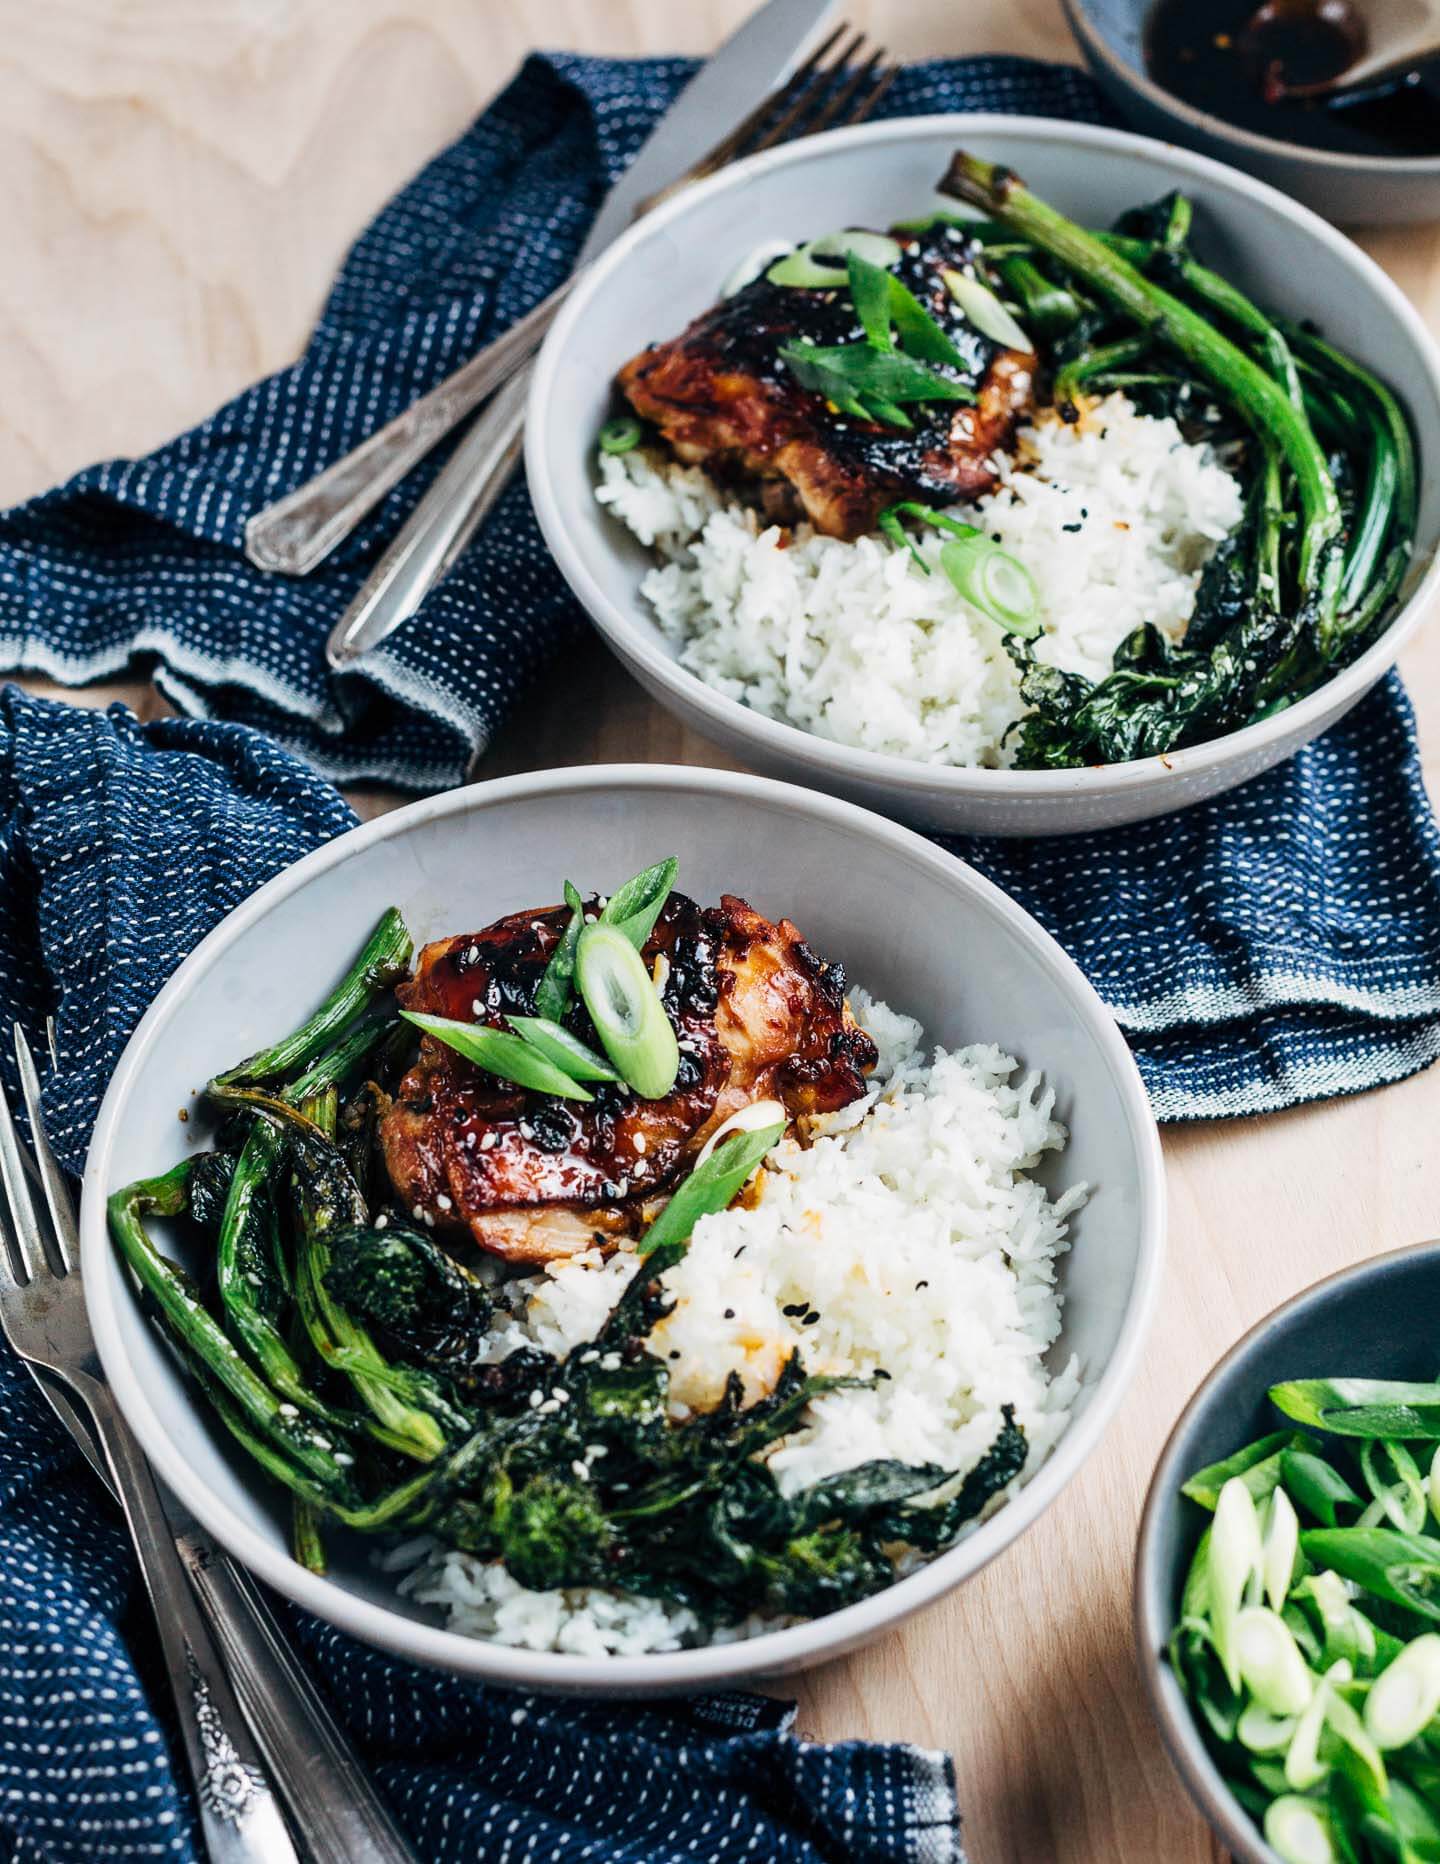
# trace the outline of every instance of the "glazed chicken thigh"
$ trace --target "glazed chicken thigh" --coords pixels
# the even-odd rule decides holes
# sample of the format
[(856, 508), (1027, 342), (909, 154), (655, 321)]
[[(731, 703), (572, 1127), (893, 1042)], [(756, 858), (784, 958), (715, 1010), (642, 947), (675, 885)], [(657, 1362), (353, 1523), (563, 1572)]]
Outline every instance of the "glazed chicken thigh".
[(919, 499), (942, 504), (976, 497), (998, 483), (992, 456), (1010, 443), (1017, 420), (1033, 405), (1034, 356), (999, 347), (957, 316), (942, 275), (966, 256), (966, 241), (944, 228), (937, 235), (907, 236), (897, 273), (961, 350), (974, 402), (935, 401), (908, 407), (909, 430), (838, 416), (822, 395), (801, 386), (778, 353), (783, 345), (802, 337), (824, 346), (858, 339), (862, 334), (847, 291), (779, 287), (763, 277), (702, 313), (681, 335), (643, 350), (620, 369), (617, 384), (637, 415), (654, 424), (675, 456), (725, 482), (758, 482), (760, 501), (770, 519), (786, 522), (804, 518), (827, 535), (851, 539), (873, 530), (881, 510), (898, 501)]
[[(843, 969), (820, 961), (788, 921), (771, 923), (733, 895), (711, 910), (673, 893), (643, 950), (678, 1038), (681, 1065), (673, 1089), (661, 1099), (645, 1100), (623, 1085), (596, 1084), (593, 1102), (565, 1101), (520, 1088), (481, 1069), (429, 1035), (381, 1120), (380, 1139), (396, 1195), (412, 1214), (442, 1234), (469, 1234), (482, 1249), (515, 1262), (544, 1262), (639, 1229), (646, 1203), (664, 1195), (711, 1132), (740, 1107), (763, 1098), (779, 1099), (793, 1116), (841, 1108), (860, 1095), (877, 1051), (845, 1010)], [(510, 915), (482, 931), (434, 942), (421, 952), (414, 977), (396, 993), (406, 1009), (502, 1027), (507, 1013), (530, 1014), (541, 975), (570, 915), (563, 906)], [(578, 1035), (599, 1046), (581, 1006), (568, 1019)]]

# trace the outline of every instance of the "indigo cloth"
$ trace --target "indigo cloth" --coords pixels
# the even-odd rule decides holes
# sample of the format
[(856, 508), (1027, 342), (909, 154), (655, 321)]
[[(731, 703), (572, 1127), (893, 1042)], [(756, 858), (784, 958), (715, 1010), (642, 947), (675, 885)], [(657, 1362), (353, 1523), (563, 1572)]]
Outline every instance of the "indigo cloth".
[[(292, 1610), (291, 1628), (425, 1864), (955, 1864), (965, 1864), (950, 1757), (903, 1746), (813, 1743), (793, 1733), (791, 1705), (738, 1692), (648, 1708), (572, 1703), (489, 1690), (406, 1665)], [(45, 1015), (55, 1013), (59, 1064), (45, 1083), (45, 1121), (65, 1166), (79, 1169), (100, 1097), (128, 1033), (170, 972), (207, 931), (263, 881), (355, 821), (338, 794), (301, 761), (245, 726), (187, 719), (141, 726), (120, 707), (107, 716), (26, 697), (13, 688), (0, 694), (0, 1064), (5, 1090), (18, 1105), (8, 1029), (18, 1019), (42, 1056)], [(122, 1526), (19, 1362), (0, 1345), (0, 1858), (71, 1860), (200, 1859), (182, 1765), (176, 1761), (148, 1615)]]

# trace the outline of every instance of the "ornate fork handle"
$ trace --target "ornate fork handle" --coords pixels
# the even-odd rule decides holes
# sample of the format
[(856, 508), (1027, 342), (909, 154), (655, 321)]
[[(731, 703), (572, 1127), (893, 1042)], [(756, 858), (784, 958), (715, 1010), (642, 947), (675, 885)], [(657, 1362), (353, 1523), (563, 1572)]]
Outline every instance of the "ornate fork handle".
[(276, 1799), (175, 1546), (151, 1469), (106, 1386), (87, 1374), (54, 1369), (84, 1402), (124, 1511), (156, 1619), (196, 1793), (205, 1845), (212, 1864), (299, 1864)]
[(526, 362), (539, 344), (551, 322), (582, 274), (576, 273), (482, 351), (329, 468), (252, 518), (245, 529), (247, 557), (261, 569), (302, 577), (322, 561), (446, 434)]

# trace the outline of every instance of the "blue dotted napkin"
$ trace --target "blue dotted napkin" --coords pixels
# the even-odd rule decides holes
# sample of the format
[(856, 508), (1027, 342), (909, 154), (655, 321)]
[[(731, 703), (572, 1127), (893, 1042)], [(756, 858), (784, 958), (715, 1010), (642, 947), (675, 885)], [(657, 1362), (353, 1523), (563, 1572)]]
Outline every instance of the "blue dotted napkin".
[[(486, 1689), (396, 1661), (286, 1607), (293, 1633), (425, 1864), (964, 1864), (953, 1767), (947, 1755), (896, 1745), (815, 1743), (793, 1733), (791, 1704), (739, 1692), (641, 1708), (547, 1700)], [(355, 822), (340, 796), (301, 762), (246, 726), (176, 719), (142, 727), (120, 707), (107, 715), (37, 700), (9, 687), (0, 701), (0, 1067), (6, 1092), (19, 1104), (7, 1030), (18, 1019), (41, 1055), (46, 1012), (56, 1013), (59, 1066), (45, 1082), (45, 1122), (64, 1165), (78, 1171), (101, 1094), (130, 1030), (175, 964), (224, 914), (273, 874)], [(0, 1346), (0, 1859), (41, 1860), (199, 1859), (183, 1766), (177, 1763), (147, 1610), (122, 1526), (18, 1361)]]

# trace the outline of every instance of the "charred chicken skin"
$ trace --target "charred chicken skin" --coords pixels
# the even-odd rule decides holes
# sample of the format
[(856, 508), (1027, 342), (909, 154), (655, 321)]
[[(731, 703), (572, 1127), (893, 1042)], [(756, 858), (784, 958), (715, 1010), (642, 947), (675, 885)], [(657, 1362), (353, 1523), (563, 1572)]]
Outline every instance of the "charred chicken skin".
[[(395, 1193), (408, 1210), (443, 1234), (469, 1234), (482, 1249), (515, 1262), (542, 1262), (590, 1248), (596, 1239), (638, 1231), (644, 1206), (667, 1191), (711, 1132), (740, 1107), (763, 1098), (778, 1098), (793, 1116), (839, 1109), (860, 1095), (877, 1051), (844, 1007), (844, 970), (820, 961), (790, 922), (771, 923), (732, 895), (711, 910), (673, 893), (643, 950), (679, 1040), (680, 1069), (672, 1092), (657, 1100), (644, 1100), (622, 1085), (596, 1084), (593, 1102), (564, 1101), (525, 1090), (487, 1073), (428, 1035), (381, 1121), (380, 1140)], [(536, 988), (569, 917), (566, 907), (509, 915), (483, 931), (434, 942), (421, 951), (414, 977), (396, 992), (406, 1009), (503, 1027), (507, 1013), (532, 1013)], [(582, 1006), (566, 1019), (579, 1036), (599, 1046)]]
[(821, 533), (849, 540), (875, 529), (880, 512), (901, 499), (947, 504), (992, 490), (997, 482), (992, 456), (1009, 445), (1018, 419), (1033, 405), (1035, 356), (995, 345), (958, 315), (941, 275), (967, 258), (969, 242), (954, 228), (918, 236), (895, 235), (905, 247), (895, 271), (952, 339), (968, 365), (962, 378), (975, 391), (975, 402), (936, 401), (908, 405), (909, 431), (838, 414), (822, 395), (801, 386), (778, 353), (783, 344), (806, 337), (823, 346), (859, 341), (865, 336), (846, 290), (784, 288), (762, 277), (701, 315), (679, 337), (650, 346), (621, 367), (617, 385), (639, 417), (654, 424), (676, 457), (732, 484), (758, 483), (759, 499), (770, 518), (786, 523), (804, 517)]

